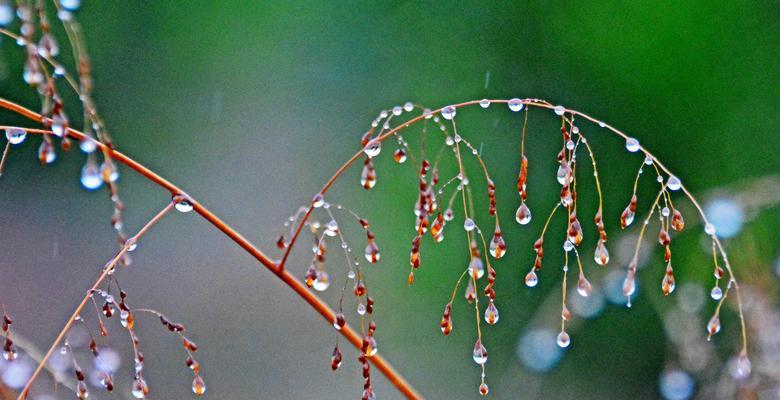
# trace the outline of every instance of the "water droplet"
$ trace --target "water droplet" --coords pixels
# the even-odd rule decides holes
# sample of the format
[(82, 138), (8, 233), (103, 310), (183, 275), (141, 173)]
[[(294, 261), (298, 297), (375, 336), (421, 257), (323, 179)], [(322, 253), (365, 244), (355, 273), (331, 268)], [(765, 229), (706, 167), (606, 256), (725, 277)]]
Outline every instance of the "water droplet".
[(667, 185), (666, 185), (669, 190), (676, 191), (680, 189), (681, 189), (682, 185), (680, 180), (675, 176), (670, 176), (667, 181)]
[(628, 138), (627, 137), (625, 146), (628, 151), (634, 153), (632, 152), (636, 152), (640, 150), (640, 145), (638, 140), (634, 138)]
[(736, 361), (735, 370), (736, 374), (735, 374), (737, 378), (744, 378), (748, 377), (751, 373), (752, 367), (746, 351), (742, 351), (738, 357)]
[(195, 375), (195, 376), (192, 383), (192, 387), (193, 393), (197, 395), (198, 396), (202, 396), (207, 390), (207, 388), (204, 381), (199, 375)]
[(456, 108), (453, 106), (447, 106), (443, 108), (442, 107), (441, 113), (442, 117), (448, 120), (452, 120), (455, 117), (456, 113)]
[(564, 107), (560, 105), (554, 107), (554, 111), (556, 115), (562, 116), (565, 112), (565, 107)]
[(558, 335), (556, 341), (559, 347), (564, 348), (568, 347), (569, 346), (571, 341), (570, 338), (569, 334), (564, 331), (561, 331)]
[(573, 178), (572, 173), (571, 175), (571, 170), (567, 163), (563, 162), (565, 163), (560, 164), (557, 171), (556, 176), (557, 181), (562, 185), (567, 185), (572, 182)]
[(574, 150), (575, 146), (575, 144), (572, 140), (568, 140), (566, 143), (566, 148), (569, 150)]
[(104, 182), (101, 176), (100, 171), (96, 163), (90, 160), (88, 160), (86, 164), (82, 167), (80, 181), (83, 187), (88, 190), (95, 190), (102, 186)]
[(38, 152), (39, 160), (44, 164), (49, 164), (53, 163), (56, 159), (57, 155), (53, 147), (49, 142), (43, 141), (40, 146)]
[(535, 287), (538, 283), (538, 277), (536, 273), (532, 270), (526, 275), (525, 280), (525, 284), (529, 287)]
[(496, 230), (496, 231), (490, 243), (489, 250), (490, 253), (494, 258), (499, 259), (505, 255), (506, 251), (506, 245), (500, 231)]
[(403, 106), (404, 110), (407, 112), (411, 112), (414, 108), (414, 104), (411, 102), (406, 102)]
[(464, 228), (466, 231), (470, 231), (474, 230), (476, 226), (474, 222), (471, 218), (467, 218), (464, 223)]
[(365, 249), (365, 253), (364, 254), (366, 259), (371, 263), (376, 263), (379, 259), (381, 255), (379, 251), (378, 246), (372, 241), (368, 243)]
[(714, 225), (710, 223), (707, 223), (705, 226), (705, 233), (711, 236), (711, 235), (715, 235), (716, 231), (716, 229)]
[(493, 301), (491, 301), (485, 311), (484, 316), (485, 320), (488, 324), (493, 325), (497, 323), (499, 319), (499, 314), (498, 310)]
[(480, 107), (485, 108), (487, 108), (491, 105), (490, 100), (486, 99), (482, 99), (479, 103)]
[(719, 300), (723, 297), (723, 293), (722, 289), (718, 286), (716, 286), (712, 288), (710, 295), (713, 300)]
[(674, 291), (676, 286), (672, 268), (671, 263), (668, 263), (662, 282), (662, 291), (664, 295), (668, 295)]
[(578, 282), (577, 286), (577, 290), (580, 295), (584, 297), (589, 297), (592, 293), (592, 286), (590, 282), (585, 278), (584, 274), (581, 273)]
[(629, 270), (623, 283), (623, 295), (630, 298), (631, 295), (633, 295), (636, 289), (635, 274), (634, 270), (630, 269)]
[(508, 106), (511, 111), (516, 112), (520, 111), (522, 110), (524, 105), (521, 100), (517, 98), (512, 99), (508, 101)]
[(407, 158), (406, 151), (401, 148), (399, 148), (395, 150), (393, 157), (396, 163), (401, 164), (405, 162)]
[(711, 317), (711, 318), (708, 323), (707, 326), (708, 335), (711, 336), (719, 332), (721, 328), (721, 326), (719, 318), (717, 314), (716, 314)]
[(399, 114), (400, 116), (403, 111), (402, 107), (400, 106), (394, 106), (392, 110), (393, 115), (398, 116)]
[(9, 24), (13, 21), (14, 17), (14, 13), (13, 8), (9, 2), (2, 2), (0, 5), (0, 26), (5, 26)]
[(176, 210), (180, 212), (185, 213), (189, 212), (193, 210), (193, 205), (189, 200), (182, 198), (175, 200), (175, 206)]
[(367, 143), (363, 150), (366, 155), (370, 158), (376, 157), (376, 156), (380, 154), (381, 150), (381, 142), (377, 139), (373, 139)]
[(361, 302), (359, 302), (357, 308), (357, 313), (360, 315), (364, 315), (366, 312), (366, 305)]
[(569, 252), (573, 250), (574, 246), (574, 244), (568, 239), (564, 241), (563, 245), (563, 249), (567, 252)]
[(476, 363), (481, 365), (486, 363), (488, 357), (488, 353), (485, 347), (482, 343), (480, 339), (477, 339), (474, 347), (473, 354), (473, 358)]
[(81, 0), (60, 0), (60, 3), (62, 7), (66, 9), (71, 11), (75, 11), (79, 8), (81, 4)]
[(325, 291), (329, 287), (330, 283), (329, 277), (328, 273), (324, 270), (321, 269), (316, 271), (315, 278), (312, 285), (313, 288), (318, 291)]
[(5, 132), (7, 140), (13, 145), (20, 144), (26, 139), (27, 133), (25, 130), (16, 128), (6, 128)]
[(594, 259), (597, 264), (602, 266), (606, 265), (609, 261), (610, 256), (607, 248), (604, 241), (600, 239), (598, 242), (596, 249), (594, 253)]
[(532, 216), (530, 210), (524, 202), (518, 207), (516, 214), (516, 220), (519, 224), (523, 225), (527, 225), (531, 220)]
[(488, 394), (489, 390), (488, 386), (486, 383), (482, 382), (479, 387), (479, 391), (480, 395), (485, 396)]
[(132, 388), (132, 394), (135, 398), (140, 399), (145, 399), (149, 392), (149, 388), (147, 384), (144, 379), (139, 377), (135, 379)]

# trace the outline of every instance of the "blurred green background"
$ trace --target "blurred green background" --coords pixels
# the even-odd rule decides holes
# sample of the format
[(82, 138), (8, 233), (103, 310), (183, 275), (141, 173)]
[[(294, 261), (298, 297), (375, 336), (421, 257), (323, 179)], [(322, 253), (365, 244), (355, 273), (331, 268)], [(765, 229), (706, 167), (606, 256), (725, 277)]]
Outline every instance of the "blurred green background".
[[(284, 218), (309, 201), (333, 172), (359, 149), (359, 138), (379, 111), (409, 101), (432, 107), (481, 98), (539, 97), (586, 112), (638, 138), (699, 195), (719, 187), (738, 188), (753, 179), (780, 173), (777, 107), (780, 103), (780, 9), (777, 2), (342, 2), (91, 2), (77, 12), (92, 57), (97, 105), (119, 149), (178, 184), (270, 254), (278, 254), (274, 244)], [(531, 110), (526, 151), (531, 162), (530, 201), (535, 220), (524, 228), (514, 223), (521, 117), (496, 104), (486, 111), (475, 108), (457, 111), (460, 133), (482, 150), (497, 187), (498, 205), (509, 253), (496, 263), (500, 324), (484, 330), (488, 349), (487, 380), (493, 398), (659, 398), (665, 372), (686, 369), (667, 327), (692, 322), (699, 337), (715, 303), (709, 300), (675, 323), (667, 315), (680, 315), (680, 293), (661, 300), (662, 260), (653, 239), (645, 245), (654, 251), (640, 275), (640, 292), (632, 309), (610, 303), (589, 321), (575, 315), (571, 346), (564, 352), (522, 339), (541, 328), (557, 329), (561, 254), (556, 239), (549, 240), (540, 285), (530, 290), (521, 283), (534, 258), (531, 247), (560, 188), (554, 179), (559, 123), (549, 111)], [(197, 216), (175, 214), (153, 229), (133, 254), (135, 263), (118, 274), (133, 305), (154, 308), (187, 325), (199, 351), (210, 398), (247, 399), (358, 398), (362, 385), (355, 351), (346, 348), (343, 368), (332, 374), (328, 362), (336, 336), (332, 328), (279, 281)], [(428, 398), (476, 398), (480, 372), (470, 356), (474, 340), (473, 311), (458, 292), (452, 335), (443, 338), (437, 324), (456, 279), (467, 263), (459, 217), (445, 231), (448, 240), (437, 246), (427, 236), (422, 247), (423, 265), (412, 288), (406, 285), (416, 186), (415, 171), (408, 165), (396, 166), (389, 156), (395, 145), (389, 140), (377, 162), (378, 184), (367, 194), (358, 185), (360, 165), (346, 172), (327, 199), (348, 206), (370, 220), (383, 256), (377, 266), (367, 267), (370, 289), (376, 299), (379, 350)], [(38, 138), (12, 150), (0, 186), (0, 299), (15, 318), (17, 331), (42, 347), (50, 342), (116, 246), (105, 189), (87, 195), (77, 182), (84, 156), (71, 150), (50, 167), (38, 167), (35, 155)], [(736, 272), (777, 317), (778, 208), (770, 205), (759, 213), (745, 213), (739, 235), (727, 242)], [(622, 142), (589, 123), (581, 126), (596, 151), (605, 194), (605, 213), (613, 258), (607, 270), (625, 268), (617, 220), (642, 157), (624, 152)], [(138, 322), (152, 398), (187, 398), (191, 376), (178, 343), (151, 318)], [(688, 282), (699, 297), (713, 285), (708, 245), (689, 210), (691, 230), (673, 241), (678, 287)], [(724, 311), (724, 330), (711, 344), (698, 337), (695, 348), (715, 354), (689, 375), (697, 396), (710, 399), (723, 367), (716, 360), (729, 358), (738, 346), (738, 320), (731, 310)], [(127, 206), (126, 227), (133, 233), (169, 200), (167, 194), (123, 168), (119, 188)], [(21, 82), (23, 50), (4, 37), (0, 54), (0, 96), (39, 109), (38, 96)], [(586, 165), (579, 192), (587, 250), (595, 245), (593, 185)], [(477, 163), (468, 161), (477, 201), (477, 222), (487, 231), (492, 229)], [(119, 391), (128, 392), (130, 355), (118, 324), (109, 344), (124, 351)], [(334, 241), (328, 266), (336, 281), (323, 298), (336, 305), (343, 264)], [(302, 241), (288, 268), (302, 277), (309, 262), (308, 241)], [(744, 385), (762, 388), (762, 398), (780, 398), (777, 379), (761, 377)], [(556, 359), (545, 373), (520, 362), (523, 351)], [(377, 371), (372, 376), (380, 399), (400, 396)], [(645, 211), (656, 189), (651, 177), (644, 177), (639, 209)], [(605, 289), (589, 253), (584, 264), (597, 291)], [(341, 218), (353, 247), (361, 251), (364, 238)], [(80, 109), (72, 96), (65, 108), (78, 128)], [(4, 111), (0, 123), (32, 125)], [(442, 164), (443, 181), (457, 173), (450, 160)], [(419, 151), (419, 127), (404, 136)], [(562, 217), (548, 235), (562, 238)], [(429, 136), (429, 155), (440, 145)], [(761, 189), (777, 192), (776, 180)], [(64, 48), (61, 25), (53, 23)], [(750, 326), (763, 333), (772, 327)], [(757, 350), (754, 369), (763, 355)]]

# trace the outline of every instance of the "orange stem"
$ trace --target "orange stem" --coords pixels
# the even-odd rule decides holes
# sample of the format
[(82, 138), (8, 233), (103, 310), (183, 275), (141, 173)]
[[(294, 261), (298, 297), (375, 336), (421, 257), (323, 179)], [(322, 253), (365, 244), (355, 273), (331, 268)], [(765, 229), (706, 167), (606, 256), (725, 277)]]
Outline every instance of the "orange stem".
[[(184, 195), (193, 205), (195, 211), (227, 236), (278, 277), (310, 305), (331, 324), (335, 321), (335, 314), (329, 306), (292, 275), (283, 269), (283, 262), (278, 264), (273, 261), (239, 233), (219, 218), (204, 206), (175, 185), (148, 168), (110, 146), (99, 141), (95, 141), (98, 147), (106, 154), (130, 168), (146, 178), (169, 191), (173, 195)], [(395, 370), (381, 355), (377, 354), (367, 359), (408, 399), (419, 399), (423, 398), (400, 373)], [(40, 123), (43, 117), (37, 113), (13, 102), (0, 98), (0, 107), (10, 110)], [(362, 338), (348, 324), (339, 331), (358, 351), (362, 351)], [(93, 140), (77, 130), (68, 127), (67, 135), (77, 140)], [(18, 399), (25, 400), (27, 388)], [(335, 178), (326, 185), (325, 191), (333, 182)], [(73, 318), (63, 331), (64, 333), (72, 322)], [(31, 386), (35, 376), (27, 383)], [(351, 161), (341, 168), (343, 169), (350, 165)], [(296, 233), (296, 237), (300, 230), (300, 225)], [(311, 208), (304, 218), (310, 214)]]

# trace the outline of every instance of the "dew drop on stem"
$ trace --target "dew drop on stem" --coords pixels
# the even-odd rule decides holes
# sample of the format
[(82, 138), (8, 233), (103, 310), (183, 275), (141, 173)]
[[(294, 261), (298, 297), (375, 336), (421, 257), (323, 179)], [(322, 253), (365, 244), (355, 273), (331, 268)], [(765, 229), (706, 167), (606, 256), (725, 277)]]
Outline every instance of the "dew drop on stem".
[(524, 105), (523, 104), (521, 100), (517, 98), (512, 99), (508, 101), (508, 106), (510, 110), (514, 112), (518, 112), (522, 110)]
[(473, 358), (474, 362), (480, 365), (485, 364), (488, 358), (488, 353), (485, 347), (482, 343), (480, 339), (477, 339), (474, 347), (473, 354)]

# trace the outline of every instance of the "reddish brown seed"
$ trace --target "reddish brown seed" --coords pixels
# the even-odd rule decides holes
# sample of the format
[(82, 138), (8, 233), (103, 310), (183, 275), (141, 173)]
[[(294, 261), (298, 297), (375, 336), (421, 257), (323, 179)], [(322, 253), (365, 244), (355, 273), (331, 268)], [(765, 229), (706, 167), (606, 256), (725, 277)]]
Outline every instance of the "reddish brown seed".
[(337, 345), (333, 351), (331, 359), (331, 367), (334, 372), (336, 370), (341, 366), (342, 362), (342, 354), (339, 349)]
[(276, 242), (276, 246), (280, 249), (284, 249), (287, 247), (287, 243), (285, 239), (284, 235), (280, 235)]
[(198, 350), (198, 346), (193, 342), (187, 338), (183, 336), (182, 340), (184, 348), (190, 351), (195, 352)]
[(674, 230), (679, 232), (683, 230), (685, 225), (685, 222), (683, 217), (681, 213), (676, 209), (673, 212), (671, 221), (671, 225)]

